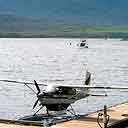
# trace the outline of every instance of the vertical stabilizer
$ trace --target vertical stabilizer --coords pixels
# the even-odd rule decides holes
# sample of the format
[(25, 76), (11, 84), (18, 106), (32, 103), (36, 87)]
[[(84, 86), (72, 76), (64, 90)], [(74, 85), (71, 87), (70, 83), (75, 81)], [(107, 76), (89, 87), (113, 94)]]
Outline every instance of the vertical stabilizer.
[(85, 83), (83, 84), (88, 85), (89, 85), (91, 81), (91, 73), (87, 71), (86, 74)]

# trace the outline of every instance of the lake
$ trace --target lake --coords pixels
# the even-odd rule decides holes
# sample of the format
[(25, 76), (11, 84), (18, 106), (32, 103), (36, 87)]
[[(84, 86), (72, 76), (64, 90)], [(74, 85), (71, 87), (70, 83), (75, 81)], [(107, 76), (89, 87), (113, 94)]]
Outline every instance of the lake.
[[(87, 39), (87, 41), (89, 48), (78, 48), (76, 43), (79, 43), (80, 39), (48, 38), (30, 39), (10, 38), (6, 39), (2, 38), (4, 39), (0, 39), (0, 61), (1, 59), (0, 68), (0, 79), (4, 79), (25, 81), (29, 81), (33, 82), (33, 80), (44, 82), (75, 84), (83, 84), (85, 76), (86, 70), (90, 71), (92, 75), (92, 79), (91, 84), (98, 86), (128, 86), (128, 41), (120, 41), (120, 39), (107, 39), (109, 40), (101, 39)], [(14, 83), (8, 83), (0, 82), (0, 114), (0, 118), (4, 118), (11, 119), (18, 118), (24, 115), (32, 114), (40, 107), (36, 107), (33, 111), (32, 107), (37, 98), (30, 89), (23, 85)], [(73, 107), (77, 113), (82, 114), (86, 114), (93, 111), (101, 109), (104, 105), (111, 106), (128, 100), (128, 93), (126, 92), (101, 90), (103, 91), (98, 93), (110, 94), (108, 97), (89, 97), (78, 101), (73, 104)], [(34, 86), (31, 87), (36, 90)], [(96, 94), (98, 92), (92, 92)]]

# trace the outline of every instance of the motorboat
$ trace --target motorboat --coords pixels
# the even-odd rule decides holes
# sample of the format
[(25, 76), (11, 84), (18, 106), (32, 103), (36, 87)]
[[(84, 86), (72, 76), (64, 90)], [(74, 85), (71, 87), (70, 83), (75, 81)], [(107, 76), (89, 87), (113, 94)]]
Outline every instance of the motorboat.
[(78, 47), (83, 48), (88, 48), (88, 43), (87, 45), (86, 40), (82, 40), (81, 42), (77, 44)]

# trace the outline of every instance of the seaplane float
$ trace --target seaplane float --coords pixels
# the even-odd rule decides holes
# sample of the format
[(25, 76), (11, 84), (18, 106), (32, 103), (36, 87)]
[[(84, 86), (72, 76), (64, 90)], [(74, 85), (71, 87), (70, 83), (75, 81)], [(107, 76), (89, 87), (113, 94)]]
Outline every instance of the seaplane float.
[[(67, 108), (72, 105), (75, 102), (80, 99), (85, 98), (89, 96), (100, 96), (97, 94), (90, 94), (90, 90), (101, 89), (101, 90), (105, 89), (111, 89), (122, 90), (128, 91), (128, 87), (118, 86), (114, 86), (110, 87), (106, 86), (92, 86), (90, 85), (91, 77), (91, 73), (87, 71), (86, 73), (86, 77), (85, 81), (83, 85), (73, 85), (63, 84), (39, 83), (34, 80), (34, 82), (28, 82), (9, 80), (0, 80), (0, 81), (5, 82), (9, 82), (23, 84), (27, 86), (29, 88), (36, 94), (37, 98), (33, 106), (33, 110), (37, 105), (39, 102), (40, 109), (39, 107), (38, 111), (30, 116), (26, 116), (22, 118), (19, 119), (24, 120), (28, 120), (33, 121), (38, 120), (42, 121), (45, 117), (46, 120), (46, 117), (49, 118), (53, 117), (50, 112), (55, 112), (55, 114), (61, 112), (63, 112), (69, 109)], [(46, 107), (46, 114), (38, 115), (37, 113), (44, 107)], [(31, 87), (30, 86), (30, 85), (34, 85), (36, 87), (37, 91), (37, 92)], [(74, 111), (72, 107), (71, 107), (72, 112), (71, 113), (76, 116)], [(41, 90), (40, 87), (43, 86), (45, 87), (45, 90)], [(103, 95), (106, 96), (106, 95), (107, 94)]]

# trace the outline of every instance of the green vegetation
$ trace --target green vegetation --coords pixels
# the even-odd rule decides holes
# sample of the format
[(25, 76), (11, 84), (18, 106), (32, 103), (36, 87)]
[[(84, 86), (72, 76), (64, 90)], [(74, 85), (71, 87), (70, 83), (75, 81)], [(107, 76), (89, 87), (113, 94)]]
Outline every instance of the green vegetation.
[(56, 24), (52, 25), (48, 25), (45, 29), (36, 30), (36, 31), (33, 29), (29, 30), (25, 30), (25, 32), (21, 32), (15, 31), (9, 32), (4, 31), (0, 32), (0, 37), (3, 38), (3, 37), (6, 38), (36, 38), (53, 37), (83, 37), (100, 38), (108, 37), (113, 38), (128, 38), (128, 26), (124, 27), (118, 26), (120, 27), (106, 26), (87, 26), (76, 24), (72, 25), (62, 24)]
[(101, 26), (97, 27), (93, 27), (85, 28), (81, 29), (82, 32), (91, 32), (89, 33), (94, 32), (92, 33), (96, 32), (94, 33), (101, 32), (99, 33), (110, 32), (116, 32), (114, 33), (120, 32), (127, 33), (128, 31), (128, 26), (126, 27), (122, 26), (124, 27), (112, 27), (114, 26), (110, 27), (112, 26), (100, 27)]

